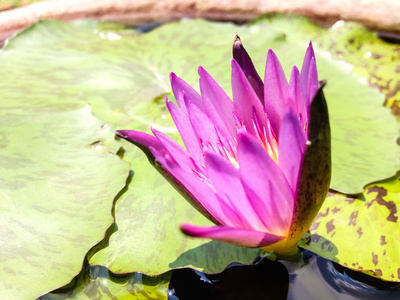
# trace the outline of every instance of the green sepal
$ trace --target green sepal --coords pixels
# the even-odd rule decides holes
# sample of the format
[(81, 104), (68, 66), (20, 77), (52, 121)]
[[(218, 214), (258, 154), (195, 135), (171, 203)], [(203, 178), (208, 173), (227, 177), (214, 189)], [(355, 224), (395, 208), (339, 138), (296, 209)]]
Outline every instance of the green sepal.
[(323, 91), (326, 81), (320, 82), (318, 91), (311, 104), (310, 109), (310, 117), (308, 127), (308, 139), (300, 171), (297, 188), (297, 194), (294, 214), (288, 238), (287, 247), (293, 247), (297, 242), (308, 230), (311, 226), (323, 203), (329, 189), (331, 174), (331, 139), (329, 117), (327, 105)]

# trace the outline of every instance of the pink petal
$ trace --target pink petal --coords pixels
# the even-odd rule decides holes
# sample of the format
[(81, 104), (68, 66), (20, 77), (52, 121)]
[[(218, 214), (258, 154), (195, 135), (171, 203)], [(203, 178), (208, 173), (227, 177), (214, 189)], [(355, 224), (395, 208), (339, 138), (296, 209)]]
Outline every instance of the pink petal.
[(251, 201), (253, 206), (269, 231), (279, 235), (284, 235), (288, 232), (293, 212), (294, 196), (284, 175), (278, 166), (270, 157), (262, 145), (253, 137), (244, 132), (238, 133), (238, 157), (240, 168), (240, 174), (247, 196)]
[(233, 110), (233, 105), (232, 101), (225, 92), (209, 74), (201, 67), (199, 67), (198, 72), (200, 76), (200, 87), (202, 99), (204, 106), (204, 111), (209, 117), (216, 126), (221, 131), (226, 135), (228, 135), (233, 139), (236, 135), (236, 129), (234, 119), (232, 114)]
[(262, 231), (265, 231), (265, 227), (252, 205), (252, 202), (247, 197), (242, 186), (238, 170), (226, 159), (206, 149), (205, 154), (205, 161), (207, 173), (215, 190), (216, 194), (220, 197), (235, 211), (236, 211), (246, 228)]
[(232, 75), (231, 79), (232, 83), (232, 90), (234, 102), (235, 114), (238, 118), (245, 125), (247, 130), (255, 135), (257, 134), (254, 128), (253, 120), (254, 112), (257, 117), (258, 121), (261, 126), (266, 126), (265, 121), (265, 115), (264, 110), (261, 103), (254, 90), (247, 79), (243, 71), (235, 60), (232, 60)]
[(307, 92), (309, 104), (310, 105), (316, 94), (318, 90), (318, 76), (316, 62), (315, 58), (313, 58), (310, 63), (310, 70), (308, 79)]
[(306, 135), (293, 111), (289, 109), (284, 116), (282, 122), (279, 140), (279, 165), (290, 185), (293, 192), (296, 193), (297, 181), (306, 145)]
[(301, 75), (302, 81), (306, 83), (308, 80), (308, 76), (310, 69), (310, 64), (311, 60), (314, 56), (315, 59), (315, 56), (312, 45), (311, 40), (306, 51), (305, 57), (304, 58), (302, 67), (301, 71)]
[(202, 147), (198, 136), (194, 130), (190, 122), (189, 117), (184, 111), (180, 109), (171, 101), (167, 101), (166, 103), (170, 113), (179, 132), (185, 145), (186, 149), (194, 159), (202, 163), (204, 161)]
[(318, 77), (316, 64), (314, 52), (311, 41), (305, 55), (301, 71), (301, 79), (303, 83), (303, 87), (305, 92), (305, 96), (307, 103), (307, 112), (308, 112), (311, 101), (314, 97), (318, 88)]
[(163, 145), (165, 149), (167, 149), (168, 153), (172, 156), (179, 165), (181, 167), (187, 171), (189, 171), (193, 170), (194, 166), (193, 162), (188, 153), (185, 149), (181, 148), (183, 147), (166, 135), (164, 133), (160, 132), (153, 128), (152, 130), (154, 134)]
[(205, 143), (209, 142), (215, 144), (219, 141), (216, 132), (216, 126), (204, 112), (195, 102), (187, 100), (185, 103), (188, 113), (191, 124), (194, 130), (199, 138), (201, 143)]
[(202, 102), (201, 97), (197, 91), (195, 90), (187, 83), (179, 77), (175, 75), (175, 74), (171, 72), (170, 75), (170, 79), (172, 90), (177, 102), (179, 107), (186, 113), (186, 109), (183, 95), (185, 94), (189, 96), (191, 98), (198, 104), (202, 107)]
[(295, 114), (299, 117), (303, 126), (305, 125), (304, 122), (308, 120), (308, 106), (306, 100), (304, 87), (301, 78), (300, 73), (295, 65), (292, 69), (290, 80), (286, 96), (287, 102), (286, 106), (291, 108)]
[(209, 183), (197, 177), (193, 171), (188, 171), (180, 167), (178, 164), (170, 154), (163, 155), (153, 148), (150, 149), (160, 164), (174, 177), (178, 184), (185, 188), (192, 198), (196, 200), (200, 207), (210, 215), (219, 224), (226, 224), (231, 226), (235, 225), (234, 221), (237, 220), (236, 214), (224, 203), (218, 199)]
[(235, 245), (249, 247), (261, 247), (271, 245), (283, 239), (283, 237), (278, 236), (271, 234), (247, 229), (227, 227), (225, 226), (200, 227), (189, 224), (182, 224), (181, 229), (184, 233), (190, 236), (202, 238), (208, 238)]
[(282, 67), (277, 57), (273, 51), (269, 49), (266, 65), (264, 83), (264, 95), (265, 109), (273, 130), (278, 137), (279, 133), (281, 119), (284, 111), (285, 101), (288, 85), (286, 77)]
[(256, 70), (252, 61), (250, 57), (245, 49), (242, 44), (239, 36), (237, 36), (233, 46), (233, 57), (237, 62), (240, 66), (249, 82), (252, 87), (260, 100), (263, 105), (264, 103), (264, 85), (261, 78)]
[(155, 148), (160, 150), (165, 148), (159, 140), (153, 136), (150, 135), (142, 132), (131, 130), (117, 130), (116, 133), (119, 136), (131, 142), (134, 142), (142, 145), (148, 148), (151, 146)]

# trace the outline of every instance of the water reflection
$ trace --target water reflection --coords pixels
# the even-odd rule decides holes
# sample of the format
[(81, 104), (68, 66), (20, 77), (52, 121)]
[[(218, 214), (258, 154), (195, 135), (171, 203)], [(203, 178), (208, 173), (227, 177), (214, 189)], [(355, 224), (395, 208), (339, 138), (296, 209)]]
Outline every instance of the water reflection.
[(233, 300), (238, 299), (277, 299), (300, 300), (334, 300), (339, 299), (343, 300), (364, 299), (400, 299), (400, 283), (382, 281), (373, 277), (346, 268), (321, 257), (309, 251), (303, 251), (303, 261), (296, 263), (284, 263), (271, 261), (263, 259), (250, 266), (236, 264), (229, 267), (222, 273), (211, 275), (188, 269), (175, 270), (172, 275), (168, 292), (168, 300), (225, 299)]

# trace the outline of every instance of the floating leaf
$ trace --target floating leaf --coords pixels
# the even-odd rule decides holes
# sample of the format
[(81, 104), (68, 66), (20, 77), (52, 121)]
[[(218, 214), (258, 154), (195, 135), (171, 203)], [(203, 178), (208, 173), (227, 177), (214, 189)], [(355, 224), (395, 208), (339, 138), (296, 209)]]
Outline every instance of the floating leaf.
[(14, 114), (11, 108), (0, 117), (1, 138), (0, 183), (1, 198), (0, 207), (0, 278), (0, 299), (33, 299), (48, 291), (67, 284), (81, 270), (83, 260), (88, 250), (102, 239), (105, 231), (113, 221), (111, 210), (114, 198), (124, 184), (129, 166), (113, 153), (111, 149), (102, 145), (102, 141), (110, 138), (110, 127), (101, 127), (102, 122), (91, 114), (90, 106), (81, 109), (50, 114), (43, 112), (24, 114)]

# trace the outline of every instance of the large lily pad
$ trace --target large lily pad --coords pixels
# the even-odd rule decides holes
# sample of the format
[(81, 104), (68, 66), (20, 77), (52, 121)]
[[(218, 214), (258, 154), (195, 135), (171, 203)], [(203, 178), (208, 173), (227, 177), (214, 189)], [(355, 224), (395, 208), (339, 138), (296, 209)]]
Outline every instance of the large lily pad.
[(111, 210), (114, 198), (124, 184), (129, 166), (113, 153), (111, 149), (98, 142), (110, 138), (110, 128), (102, 127), (102, 122), (91, 114), (90, 106), (81, 109), (50, 114), (43, 112), (24, 114), (15, 114), (10, 106), (7, 114), (3, 111), (0, 117), (1, 138), (0, 187), (1, 192), (0, 213), (0, 299), (33, 299), (48, 291), (66, 284), (80, 271), (84, 257), (88, 250), (102, 239), (105, 231), (113, 221)]

